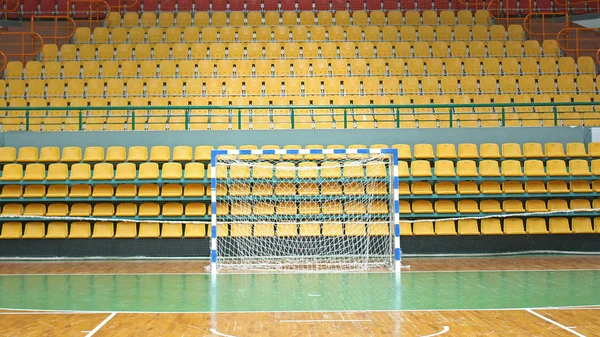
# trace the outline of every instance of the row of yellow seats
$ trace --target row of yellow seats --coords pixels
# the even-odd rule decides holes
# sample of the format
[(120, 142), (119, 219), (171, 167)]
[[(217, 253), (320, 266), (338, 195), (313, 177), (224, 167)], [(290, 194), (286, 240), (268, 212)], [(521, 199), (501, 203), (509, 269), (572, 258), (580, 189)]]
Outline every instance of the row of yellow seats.
[(101, 180), (156, 180), (160, 178), (164, 180), (178, 180), (182, 179), (191, 180), (200, 180), (205, 178), (205, 168), (203, 163), (188, 163), (184, 166), (180, 163), (173, 162), (162, 164), (162, 171), (157, 163), (147, 163), (139, 164), (139, 172), (134, 163), (121, 163), (114, 166), (110, 163), (101, 163), (94, 165), (93, 171), (89, 163), (80, 163), (74, 164), (69, 168), (67, 164), (61, 163), (53, 163), (49, 165), (47, 171), (44, 164), (27, 164), (23, 172), (23, 164), (5, 164), (2, 171), (1, 181), (40, 181), (44, 180), (51, 181), (60, 181), (69, 180), (74, 181)]
[[(70, 187), (66, 185), (32, 185), (6, 185), (2, 187), (0, 198), (108, 198), (161, 197), (165, 198), (182, 197), (204, 197), (206, 192), (206, 187), (201, 184), (187, 184), (183, 187), (178, 184), (167, 184), (160, 186), (153, 184), (142, 184), (138, 187), (133, 184), (119, 184), (115, 189), (112, 185), (100, 184), (92, 186), (85, 184), (78, 184)], [(575, 180), (568, 182), (557, 180), (552, 180), (547, 182), (539, 181), (528, 181), (524, 183), (517, 181), (506, 181), (501, 183), (494, 181), (483, 181), (479, 185), (475, 182), (463, 181), (457, 183), (449, 182), (436, 182), (435, 184), (428, 182), (399, 183), (399, 195), (404, 196), (438, 195), (455, 195), (459, 194), (467, 196), (483, 194), (548, 194), (591, 193), (600, 191), (600, 180), (595, 180), (590, 188), (590, 182), (583, 180)], [(238, 195), (281, 195), (314, 194), (315, 188), (309, 184), (299, 184), (281, 183), (273, 185), (266, 183), (260, 183), (252, 186), (237, 183), (229, 187), (223, 184), (217, 184), (217, 196)], [(365, 194), (389, 194), (388, 187), (385, 183), (376, 183), (365, 186), (358, 184), (347, 184), (343, 185), (331, 183), (321, 188), (321, 192), (336, 195), (346, 194), (350, 195)]]
[(141, 184), (139, 187), (133, 184), (118, 184), (115, 189), (112, 185), (100, 184), (92, 186), (85, 184), (71, 185), (73, 186), (61, 185), (49, 185), (47, 188), (43, 185), (26, 185), (23, 191), (23, 186), (19, 185), (4, 185), (0, 194), (0, 198), (88, 198), (104, 198), (115, 197), (119, 198), (152, 197), (201, 197), (205, 196), (206, 188), (203, 184), (187, 184), (183, 187), (178, 184), (165, 184), (161, 186), (154, 184)]
[[(592, 160), (591, 167), (585, 159), (571, 159), (567, 168), (566, 161), (558, 159), (551, 159), (545, 162), (535, 159), (526, 159), (522, 167), (520, 160), (506, 159), (500, 163), (494, 160), (483, 160), (478, 163), (473, 160), (459, 160), (455, 166), (452, 160), (436, 160), (433, 168), (428, 160), (415, 160), (408, 164), (405, 160), (398, 163), (398, 176), (404, 178), (495, 177), (585, 177), (600, 175), (600, 160)], [(121, 163), (116, 165), (116, 170), (112, 163), (95, 164), (93, 171), (89, 163), (74, 163), (69, 170), (68, 164), (60, 163), (49, 164), (47, 172), (44, 164), (27, 164), (23, 172), (23, 164), (7, 164), (3, 167), (1, 181), (56, 181), (69, 180), (74, 181), (103, 180), (159, 180), (178, 180), (183, 179), (190, 180), (205, 179), (205, 169), (203, 163), (187, 163), (184, 170), (181, 163), (171, 162), (162, 164), (162, 171), (158, 164), (146, 162), (139, 165), (139, 172), (134, 163)], [(279, 162), (274, 166), (266, 163), (251, 170), (248, 166), (233, 166), (230, 174), (226, 165), (218, 166), (217, 177), (225, 178), (229, 175), (233, 179), (246, 179), (252, 177), (270, 179), (274, 177), (279, 179), (308, 178), (337, 178), (386, 177), (384, 164), (368, 166), (365, 172), (361, 167), (355, 167), (353, 162), (340, 163), (336, 161), (326, 161), (320, 166), (315, 162), (308, 161), (297, 165), (303, 169), (298, 172), (288, 169), (296, 166), (291, 162)], [(321, 171), (319, 167), (327, 168)]]
[[(193, 59), (279, 59), (284, 58), (288, 59), (349, 58), (401, 58), (424, 57), (446, 58), (450, 56), (466, 58), (511, 57), (549, 57), (558, 58), (560, 54), (555, 40), (545, 40), (541, 48), (537, 40), (519, 41), (469, 41), (456, 41), (448, 42), (444, 41), (390, 42), (311, 42), (302, 43), (292, 42), (282, 43), (278, 42), (224, 43), (146, 43), (124, 44), (79, 44), (63, 44), (59, 53), (55, 44), (45, 44), (42, 51), (42, 61), (60, 61), (117, 60), (144, 60), (153, 59), (157, 60), (170, 59), (180, 60)], [(17, 68), (19, 60), (9, 64), (9, 68)]]
[(531, 57), (523, 58), (441, 58), (377, 59), (369, 57), (350, 59), (343, 59), (249, 60), (214, 60), (110, 61), (68, 61), (64, 62), (52, 61), (43, 62), (35, 61), (28, 62), (24, 70), (20, 61), (12, 61), (7, 64), (6, 81), (25, 79), (29, 80), (43, 78), (47, 79), (76, 77), (93, 78), (136, 77), (139, 67), (143, 76), (155, 76), (157, 66), (161, 77), (170, 78), (211, 77), (215, 75), (221, 77), (275, 76), (292, 75), (292, 66), (294, 76), (303, 76), (354, 75), (397, 75), (420, 76), (426, 74), (430, 76), (457, 75), (516, 75), (520, 74), (536, 76), (541, 75), (584, 75), (594, 76), (596, 72), (594, 61), (588, 56), (581, 56), (576, 64), (572, 57), (561, 57), (557, 60), (553, 58), (543, 58), (539, 59)]
[[(519, 99), (519, 103), (526, 103), (551, 100), (555, 94), (562, 95), (556, 102), (571, 102), (574, 97), (579, 96), (577, 102), (591, 102), (591, 96), (597, 93), (596, 83), (591, 75), (579, 75), (576, 79), (571, 75), (543, 75), (537, 78), (528, 75), (516, 76), (409, 76), (405, 77), (393, 76), (384, 77), (374, 76), (297, 77), (223, 78), (163, 78), (97, 79), (50, 80), (11, 80), (5, 88), (0, 82), (0, 92), (5, 92), (9, 106), (22, 106), (22, 100), (38, 98), (80, 98), (127, 97), (131, 98), (150, 97), (183, 97), (192, 98), (204, 96), (228, 96), (212, 98), (216, 101), (223, 100), (236, 100), (235, 105), (243, 105), (240, 99), (261, 100), (261, 98), (252, 96), (268, 95), (267, 100), (279, 102), (281, 96), (335, 96), (325, 98), (329, 101), (336, 96), (397, 95), (408, 96), (413, 100), (420, 96), (424, 96), (430, 101), (441, 94), (453, 99), (450, 95), (464, 96), (469, 95), (481, 102), (488, 99), (476, 99), (478, 95), (506, 95), (510, 98)], [(546, 95), (547, 99), (535, 99), (536, 95)], [(468, 99), (456, 98), (463, 103)]]
[(206, 237), (206, 224), (173, 224), (161, 223), (163, 224), (145, 222), (139, 224), (132, 222), (118, 222), (115, 229), (115, 224), (111, 222), (96, 222), (92, 225), (88, 222), (73, 222), (69, 224), (65, 222), (51, 222), (47, 225), (41, 222), (27, 222), (23, 229), (23, 224), (19, 222), (6, 222), (1, 225), (0, 239), (62, 239), (66, 238), (73, 239), (82, 239), (137, 238), (201, 238)]
[(293, 11), (285, 11), (281, 13), (274, 11), (268, 11), (263, 14), (257, 11), (241, 12), (214, 12), (210, 16), (208, 12), (198, 11), (192, 17), (192, 13), (183, 11), (177, 13), (176, 15), (172, 12), (161, 12), (158, 16), (153, 12), (144, 12), (141, 16), (136, 12), (128, 12), (122, 15), (118, 12), (111, 12), (107, 20), (107, 27), (152, 27), (156, 26), (163, 27), (175, 26), (180, 27), (186, 27), (191, 26), (202, 27), (210, 25), (217, 27), (232, 26), (258, 26), (263, 25), (276, 26), (281, 24), (291, 26), (300, 25), (330, 25), (334, 24), (343, 26), (354, 25), (403, 25), (430, 25), (479, 24), (485, 25), (491, 23), (488, 10), (477, 10), (474, 17), (472, 10), (461, 10), (457, 12), (450, 10), (439, 11), (439, 18), (437, 11), (431, 10), (419, 11), (411, 10), (403, 12), (394, 10), (385, 12), (376, 10), (368, 13), (364, 11), (355, 11), (351, 13), (347, 11), (336, 11), (335, 15), (328, 11), (319, 11), (316, 16), (312, 11), (302, 11), (299, 15)]
[(432, 195), (434, 192), (438, 195), (453, 195), (460, 194), (464, 196), (482, 194), (522, 194), (526, 193), (531, 194), (551, 194), (590, 193), (600, 191), (600, 181), (594, 181), (591, 188), (589, 182), (584, 180), (573, 180), (568, 183), (564, 181), (556, 180), (552, 180), (547, 182), (539, 181), (527, 181), (524, 185), (519, 181), (506, 181), (501, 183), (494, 181), (484, 181), (479, 184), (467, 181), (462, 181), (457, 184), (450, 182), (436, 182), (432, 187), (432, 183), (426, 182), (414, 182), (411, 184), (401, 182), (399, 185), (399, 194), (404, 196), (407, 195)]
[[(195, 27), (179, 28), (175, 27), (163, 29), (158, 27), (146, 28), (132, 28), (128, 30), (124, 28), (115, 28), (108, 30), (110, 43), (140, 43), (144, 42), (157, 43), (165, 42), (172, 43), (184, 42), (188, 43), (237, 42), (247, 42), (292, 41), (296, 42), (315, 41), (432, 41), (440, 40), (445, 41), (487, 41), (491, 40), (504, 41), (509, 40), (524, 41), (524, 28), (520, 25), (509, 25), (508, 30), (502, 25), (476, 25), (472, 26), (462, 25), (456, 26), (420, 26), (416, 29), (412, 26), (402, 26), (398, 28), (394, 26), (352, 26), (344, 28), (337, 26), (315, 26), (311, 27), (299, 26), (290, 29), (284, 26), (272, 27), (243, 27), (237, 28), (229, 27), (221, 28), (207, 27), (200, 29)], [(79, 44), (95, 43), (100, 44), (109, 42), (102, 38), (97, 40), (88, 34), (90, 30), (86, 30), (86, 34), (76, 35), (75, 42)]]
[[(498, 219), (484, 219), (480, 221), (468, 219), (455, 221), (449, 220), (416, 222), (412, 223), (401, 223), (400, 230), (400, 236), (441, 235), (476, 235), (551, 234), (585, 234), (600, 233), (600, 224), (594, 217), (594, 228), (592, 228), (592, 219), (583, 217), (578, 217), (571, 219), (571, 226), (568, 218), (550, 218), (547, 225), (546, 219), (540, 218), (525, 218), (526, 228), (523, 224), (524, 220), (519, 218), (510, 218), (502, 220), (504, 227)], [(329, 223), (317, 224), (274, 224), (264, 223), (251, 225), (235, 223), (231, 224), (217, 224), (217, 237), (243, 237), (254, 236), (258, 237), (271, 236), (345, 236), (377, 235), (389, 235), (389, 224), (333, 224)]]
[(506, 159), (502, 160), (500, 166), (497, 160), (483, 160), (479, 162), (472, 160), (460, 160), (456, 162), (456, 168), (452, 160), (441, 160), (437, 159), (434, 164), (433, 171), (429, 160), (415, 160), (410, 163), (410, 171), (408, 162), (403, 161), (399, 162), (398, 169), (398, 177), (457, 177), (546, 177), (567, 176), (582, 177), (600, 174), (600, 160), (592, 160), (591, 165), (591, 170), (587, 160), (581, 159), (573, 159), (568, 161), (568, 170), (566, 160), (556, 159), (550, 159), (545, 162), (537, 159), (526, 159), (522, 166), (521, 161), (512, 159)]
[(46, 216), (50, 217), (54, 216), (61, 217), (67, 216), (76, 217), (84, 217), (88, 216), (103, 217), (110, 217), (114, 216), (131, 217), (138, 216), (142, 217), (159, 216), (206, 216), (206, 204), (195, 202), (186, 204), (185, 206), (179, 203), (170, 202), (160, 205), (158, 203), (146, 202), (139, 205), (132, 203), (120, 203), (116, 205), (109, 203), (101, 203), (93, 205), (82, 203), (76, 203), (70, 206), (60, 203), (54, 203), (47, 206), (43, 204), (33, 203), (29, 203), (25, 205), (17, 204), (5, 204), (2, 208), (1, 216)]
[[(22, 147), (18, 149), (11, 147), (0, 147), (0, 163), (54, 163), (58, 162), (69, 163), (97, 163), (101, 162), (116, 163), (130, 162), (135, 163), (151, 162), (162, 163), (171, 161), (184, 163), (193, 161), (204, 162), (211, 160), (211, 152), (215, 147), (207, 145), (195, 146), (176, 146), (171, 149), (169, 146), (132, 146), (128, 148), (121, 146), (110, 146), (106, 148), (99, 146), (91, 146), (84, 149), (76, 146), (62, 148), (62, 157), (58, 147)], [(515, 143), (485, 143), (478, 145), (471, 143), (463, 143), (457, 144), (441, 143), (436, 145), (428, 144), (416, 144), (412, 147), (407, 144), (372, 144), (369, 148), (378, 149), (391, 147), (398, 150), (398, 158), (403, 161), (445, 159), (450, 160), (463, 159), (526, 159), (549, 158), (600, 158), (600, 143), (594, 142), (587, 144), (587, 151), (585, 143), (575, 142), (566, 143), (566, 148), (562, 143), (552, 142), (543, 144), (534, 142), (522, 144)], [(314, 154), (300, 155), (287, 154), (282, 156), (278, 155), (241, 155), (240, 158), (246, 160), (277, 160), (281, 158), (285, 160), (323, 160), (325, 155)], [(303, 149), (298, 145), (286, 145), (282, 147), (278, 145), (241, 145), (239, 150), (275, 150), (279, 149), (296, 150)], [(344, 149), (344, 145), (307, 145), (304, 149)], [(364, 149), (368, 147), (363, 144), (353, 144), (348, 146), (349, 149)], [(231, 145), (221, 145), (216, 149), (225, 150), (239, 149)], [(326, 157), (339, 159), (344, 157), (337, 154)]]
[[(92, 225), (88, 222), (74, 222), (69, 225), (64, 222), (52, 222), (47, 225), (40, 222), (30, 222), (25, 224), (25, 232), (23, 232), (23, 224), (16, 222), (7, 222), (2, 224), (0, 239), (14, 239), (69, 238), (73, 239), (102, 238), (182, 238), (206, 238), (207, 229), (205, 224), (196, 224), (140, 223), (118, 222), (116, 226), (111, 222), (97, 222)], [(594, 218), (576, 217), (571, 219), (554, 217), (548, 220), (541, 218), (525, 218), (525, 227), (521, 218), (503, 219), (503, 227), (499, 219), (483, 219), (480, 224), (475, 220), (442, 221), (430, 222), (401, 223), (401, 236), (420, 235), (462, 235), (561, 234), (583, 234), (600, 233), (600, 223)], [(219, 224), (217, 230), (218, 237), (261, 236), (344, 236), (366, 235), (367, 230), (372, 235), (389, 235), (388, 225), (374, 224), (368, 226), (356, 224), (298, 224), (253, 224)]]
[(594, 225), (592, 228), (592, 219), (585, 217), (575, 217), (571, 219), (559, 217), (553, 217), (549, 219), (530, 217), (525, 219), (517, 218), (507, 218), (502, 220), (502, 225), (500, 219), (482, 219), (478, 224), (478, 220), (470, 219), (458, 220), (456, 225), (454, 221), (443, 220), (434, 222), (429, 221), (410, 223), (401, 223), (401, 228), (400, 232), (401, 236), (420, 235), (489, 235), (560, 234), (585, 234), (600, 233), (600, 218), (593, 218)]
[[(422, 93), (434, 94), (440, 91), (449, 94), (458, 93), (459, 87), (465, 93), (495, 94), (499, 91), (511, 94), (517, 93), (517, 86), (521, 93), (554, 93), (558, 90), (565, 94), (583, 93), (596, 94), (596, 84), (600, 81), (589, 74), (578, 75), (564, 74), (559, 75), (530, 73), (525, 70), (521, 76), (517, 62), (515, 72), (500, 74), (498, 63), (492, 64), (484, 63), (483, 72), (487, 75), (481, 76), (481, 64), (465, 59), (466, 75), (462, 75), (462, 59), (447, 59), (456, 61), (459, 75), (450, 75), (451, 63), (447, 61), (444, 68), (441, 61), (437, 65), (442, 70), (436, 71), (436, 62), (424, 62), (420, 60), (409, 60), (406, 65), (399, 59), (388, 62), (382, 59), (356, 60), (309, 62), (305, 60), (262, 62), (221, 60), (215, 63), (208, 61), (177, 66), (175, 61), (162, 61), (158, 64), (154, 61), (124, 61), (121, 66), (111, 70), (107, 64), (115, 61), (104, 62), (100, 68), (96, 61), (86, 61), (82, 67), (78, 64), (66, 64), (62, 72), (64, 79), (23, 79), (0, 80), (0, 97), (66, 97), (97, 96), (121, 96), (126, 92), (130, 96), (142, 96), (146, 85), (147, 96), (174, 95), (183, 95), (184, 90), (190, 96), (206, 94), (219, 95), (224, 91), (229, 95), (241, 95), (244, 88), (247, 95), (258, 95), (264, 90), (268, 93), (279, 96), (284, 90), (286, 95), (319, 94), (323, 91), (333, 94), (341, 92), (340, 83), (344, 84), (344, 92), (351, 94), (359, 93), (360, 85), (364, 86), (363, 92), (370, 94), (394, 94), (404, 90), (407, 94)], [(84, 79), (80, 78), (82, 68)], [(493, 76), (495, 68), (499, 71)]]
[[(591, 169), (586, 159), (573, 159), (568, 161), (568, 168), (565, 160), (557, 159), (551, 159), (545, 162), (537, 159), (526, 159), (522, 165), (520, 160), (507, 159), (503, 160), (500, 166), (497, 160), (483, 160), (478, 163), (473, 160), (460, 160), (455, 163), (451, 160), (438, 159), (434, 163), (433, 169), (429, 160), (414, 160), (409, 163), (401, 160), (398, 164), (398, 174), (399, 178), (418, 177), (506, 177), (547, 177), (565, 176), (582, 177), (600, 174), (600, 160), (592, 160)], [(383, 163), (367, 165), (365, 170), (351, 161), (341, 163), (337, 161), (326, 161), (319, 165), (315, 162), (305, 161), (296, 166), (303, 169), (297, 172), (286, 168), (295, 167), (294, 163), (288, 162), (281, 162), (274, 165), (274, 171), (272, 165), (267, 163), (251, 168), (246, 165), (221, 165), (217, 167), (217, 177), (225, 178), (229, 175), (230, 179), (267, 178), (275, 177), (279, 179), (299, 178), (342, 178), (385, 177), (386, 171)]]
[(404, 200), (400, 200), (400, 214), (426, 214), (430, 213), (445, 214), (454, 214), (458, 213), (465, 214), (486, 213), (484, 214), (499, 213), (514, 213), (577, 210), (585, 212), (594, 212), (590, 210), (600, 207), (600, 199), (594, 199), (593, 206), (589, 199), (573, 199), (568, 202), (563, 199), (549, 199), (546, 205), (546, 201), (538, 199), (529, 199), (525, 201), (525, 207), (522, 200), (506, 200), (502, 201), (489, 199), (479, 201), (479, 203), (475, 200), (461, 200), (456, 203), (451, 200), (439, 200), (434, 202), (427, 200), (418, 200), (411, 203)]
[[(201, 184), (187, 184), (183, 186), (176, 184), (166, 184), (160, 187), (155, 184), (142, 184), (138, 187), (133, 184), (119, 184), (116, 189), (112, 185), (101, 184), (92, 186), (85, 184), (78, 184), (70, 187), (66, 185), (51, 185), (47, 188), (43, 185), (27, 185), (24, 190), (22, 185), (7, 185), (3, 186), (0, 198), (102, 198), (117, 197), (121, 198), (130, 197), (204, 197), (206, 192), (205, 186)], [(456, 183), (450, 182), (437, 182), (432, 186), (430, 182), (399, 183), (399, 195), (404, 196), (411, 196), (431, 195), (435, 194), (439, 195), (514, 194), (549, 194), (590, 193), (600, 191), (600, 181), (595, 180), (590, 188), (589, 181), (579, 180), (567, 181), (553, 180), (546, 183), (542, 181), (528, 181), (524, 183), (517, 181), (506, 181), (501, 184), (494, 181), (485, 181), (479, 184), (467, 181)], [(274, 186), (267, 183), (261, 183), (251, 186), (237, 183), (228, 188), (223, 184), (217, 184), (217, 195), (222, 196), (229, 194), (234, 195), (274, 195), (282, 195), (313, 194), (315, 190), (312, 186), (304, 184), (297, 185), (286, 183), (281, 183)], [(366, 194), (388, 194), (386, 183), (376, 183), (361, 187), (356, 184), (347, 184), (343, 186), (336, 184), (329, 184), (321, 189), (323, 193), (334, 195), (346, 194), (351, 195), (364, 194), (366, 189)]]

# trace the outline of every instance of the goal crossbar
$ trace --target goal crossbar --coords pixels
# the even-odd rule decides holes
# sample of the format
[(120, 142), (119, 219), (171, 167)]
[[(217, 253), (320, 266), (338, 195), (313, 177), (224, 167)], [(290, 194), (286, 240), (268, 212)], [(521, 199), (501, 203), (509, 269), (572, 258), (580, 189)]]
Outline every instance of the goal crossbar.
[(218, 244), (217, 235), (217, 165), (219, 156), (238, 155), (336, 155), (334, 154), (347, 155), (353, 154), (360, 155), (367, 155), (380, 154), (389, 155), (391, 158), (392, 169), (390, 171), (392, 183), (393, 212), (393, 268), (394, 272), (400, 272), (401, 268), (400, 230), (399, 217), (400, 210), (399, 205), (398, 155), (397, 149), (393, 148), (356, 148), (352, 149), (348, 148), (337, 149), (215, 149), (211, 151), (211, 166), (210, 171), (211, 177), (210, 181), (211, 185), (211, 219), (210, 242), (210, 269), (211, 273), (217, 273), (217, 248)]

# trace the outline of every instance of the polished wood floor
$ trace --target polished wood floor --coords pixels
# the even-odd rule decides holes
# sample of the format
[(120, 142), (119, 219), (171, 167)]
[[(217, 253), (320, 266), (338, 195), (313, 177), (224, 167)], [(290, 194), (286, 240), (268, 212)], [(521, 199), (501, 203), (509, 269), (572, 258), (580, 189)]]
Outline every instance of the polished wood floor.
[[(556, 337), (577, 335), (556, 324), (547, 321), (525, 310), (508, 310), (504, 311), (444, 311), (329, 313), (238, 313), (216, 314), (151, 314), (119, 313), (98, 329), (93, 336), (144, 336), (224, 336), (228, 337), (249, 336), (290, 336), (326, 336), (337, 337), (360, 336), (522, 336), (539, 336)], [(98, 327), (110, 314), (97, 314), (0, 312), (0, 335), (5, 336), (83, 336)], [(600, 337), (600, 310), (592, 309), (562, 310), (539, 310), (535, 312), (583, 336), (590, 337)]]
[[(205, 273), (208, 262), (204, 260), (183, 260), (171, 261), (159, 260), (155, 261), (141, 260), (125, 261), (60, 261), (0, 262), (0, 274), (128, 274), (171, 273), (182, 274), (189, 273)], [(403, 272), (420, 271), (441, 271), (518, 270), (595, 270), (600, 269), (600, 256), (536, 256), (532, 257), (507, 257), (485, 258), (412, 258), (403, 260), (403, 265), (411, 266)]]
[[(594, 308), (572, 308), (524, 310), (395, 311), (331, 312), (215, 313), (136, 313), (120, 312), (102, 325), (111, 313), (45, 312), (32, 312), (0, 310), (0, 336), (206, 336), (210, 337), (271, 336), (334, 336), (411, 336), (559, 336), (600, 337), (600, 307)], [(205, 273), (206, 261), (191, 260), (190, 261), (54, 261), (0, 262), (0, 274), (30, 275), (41, 274), (146, 274), (153, 273), (166, 274)], [(523, 270), (600, 270), (600, 256), (531, 256), (526, 257), (478, 258), (432, 258), (406, 259), (402, 262), (411, 267), (406, 272), (438, 271)], [(598, 284), (589, 284), (598, 289)]]

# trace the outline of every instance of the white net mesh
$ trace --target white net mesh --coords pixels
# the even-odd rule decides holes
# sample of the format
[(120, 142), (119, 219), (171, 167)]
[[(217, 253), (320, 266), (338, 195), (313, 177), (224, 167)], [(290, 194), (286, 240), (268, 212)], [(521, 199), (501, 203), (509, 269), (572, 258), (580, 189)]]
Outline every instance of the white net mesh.
[(217, 190), (217, 269), (222, 270), (316, 271), (330, 272), (392, 267), (393, 251), (393, 201), (391, 185), (391, 157), (386, 154), (327, 154), (288, 155), (263, 154), (259, 155), (227, 155), (217, 156), (216, 174)]

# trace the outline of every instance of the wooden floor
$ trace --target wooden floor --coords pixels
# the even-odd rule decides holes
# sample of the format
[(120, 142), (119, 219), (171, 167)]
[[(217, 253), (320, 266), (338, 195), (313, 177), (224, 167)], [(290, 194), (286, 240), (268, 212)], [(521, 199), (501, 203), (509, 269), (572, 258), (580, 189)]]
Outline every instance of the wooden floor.
[[(341, 311), (285, 312), (177, 313), (111, 312), (25, 311), (0, 309), (0, 336), (206, 336), (210, 337), (273, 336), (344, 336), (420, 336), (424, 337), (443, 336), (558, 336), (600, 337), (600, 307), (596, 307), (471, 310), (473, 307), (462, 310)], [(405, 272), (445, 272), (440, 274), (443, 280), (448, 271), (523, 271), (600, 270), (600, 256), (545, 257), (459, 258), (434, 258), (404, 259), (403, 264), (411, 266)], [(187, 261), (126, 261), (0, 262), (0, 275), (97, 274), (190, 274), (205, 273), (206, 261), (191, 260)], [(588, 284), (596, 289), (600, 295), (600, 284)], [(166, 288), (165, 296), (170, 296)], [(435, 297), (435, 289), (430, 296)], [(417, 273), (412, 276), (426, 275)]]
[[(130, 261), (65, 261), (57, 262), (53, 261), (35, 262), (0, 262), (0, 274), (129, 274), (170, 273), (180, 274), (191, 273), (205, 273), (208, 263), (204, 260), (183, 260), (171, 261), (159, 260), (155, 261), (134, 260)], [(483, 258), (409, 258), (403, 260), (403, 264), (411, 268), (404, 269), (403, 272), (419, 271), (458, 271), (515, 270), (591, 270), (600, 269), (600, 256), (552, 256), (548, 257), (517, 257)]]
[(600, 337), (600, 309), (551, 309), (531, 311), (519, 310), (487, 311), (414, 311), (398, 312), (326, 313), (239, 313), (217, 314), (144, 314), (133, 313), (103, 314), (0, 312), (0, 333), (4, 336), (147, 336), (274, 336), (329, 336), (333, 337), (362, 336), (551, 336), (573, 336)]

